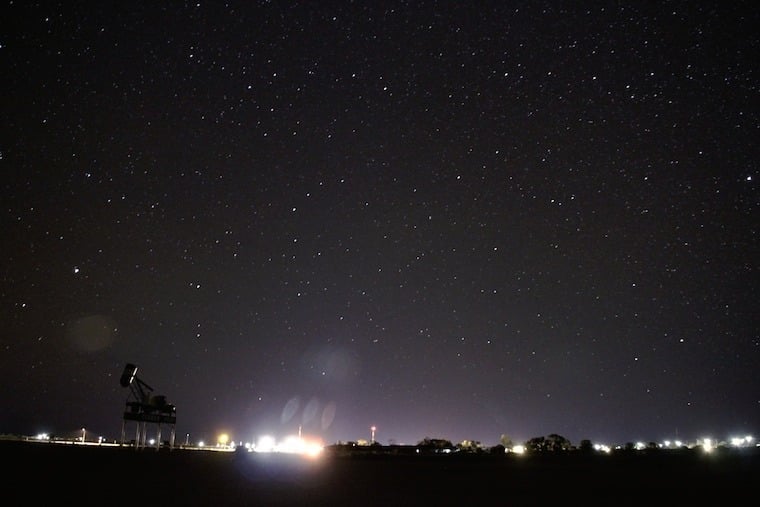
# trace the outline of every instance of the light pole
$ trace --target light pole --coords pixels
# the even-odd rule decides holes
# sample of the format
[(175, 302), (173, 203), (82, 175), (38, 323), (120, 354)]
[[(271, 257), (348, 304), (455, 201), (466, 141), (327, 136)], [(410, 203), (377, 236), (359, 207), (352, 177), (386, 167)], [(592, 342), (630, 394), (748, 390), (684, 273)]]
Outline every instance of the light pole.
[(86, 443), (85, 442), (86, 435), (86, 431), (84, 427), (82, 429), (82, 444)]
[(370, 444), (374, 444), (375, 440), (375, 436), (376, 426), (372, 425), (370, 429), (371, 429), (371, 437)]

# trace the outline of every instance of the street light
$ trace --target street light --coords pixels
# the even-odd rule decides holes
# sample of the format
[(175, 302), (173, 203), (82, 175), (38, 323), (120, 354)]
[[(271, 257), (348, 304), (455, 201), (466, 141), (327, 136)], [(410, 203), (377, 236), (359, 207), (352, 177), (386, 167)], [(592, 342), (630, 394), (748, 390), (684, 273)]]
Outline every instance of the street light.
[(376, 426), (372, 425), (374, 426), (371, 426), (371, 439), (370, 443), (373, 444), (374, 444), (375, 440), (375, 436)]
[(85, 442), (86, 435), (86, 431), (84, 427), (82, 429), (82, 444), (86, 443)]

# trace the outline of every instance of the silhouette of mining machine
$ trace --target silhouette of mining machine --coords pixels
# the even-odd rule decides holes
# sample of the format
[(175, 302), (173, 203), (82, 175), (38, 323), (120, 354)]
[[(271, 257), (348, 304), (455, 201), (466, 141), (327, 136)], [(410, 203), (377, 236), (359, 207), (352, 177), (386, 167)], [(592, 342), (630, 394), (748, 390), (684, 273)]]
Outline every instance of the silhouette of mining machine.
[(130, 394), (127, 399), (122, 425), (121, 445), (124, 445), (125, 437), (125, 432), (127, 421), (136, 421), (136, 429), (135, 448), (146, 448), (147, 432), (148, 423), (156, 424), (157, 428), (156, 445), (156, 451), (161, 447), (161, 424), (169, 424), (171, 429), (169, 447), (174, 448), (176, 417), (176, 409), (174, 405), (167, 403), (165, 396), (152, 395), (154, 389), (136, 376), (138, 367), (133, 364), (126, 364), (120, 380), (121, 387), (130, 387)]

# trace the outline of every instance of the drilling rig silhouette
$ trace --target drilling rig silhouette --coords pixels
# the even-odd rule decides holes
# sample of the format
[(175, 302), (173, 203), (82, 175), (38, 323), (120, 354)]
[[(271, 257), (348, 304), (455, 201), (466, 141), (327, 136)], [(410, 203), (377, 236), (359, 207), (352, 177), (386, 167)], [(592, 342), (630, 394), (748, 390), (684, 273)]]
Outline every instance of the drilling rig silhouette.
[(176, 416), (176, 407), (166, 402), (166, 397), (152, 394), (153, 388), (137, 377), (137, 367), (133, 364), (126, 364), (120, 379), (121, 387), (130, 387), (130, 393), (127, 398), (122, 424), (121, 445), (124, 445), (126, 425), (128, 421), (136, 421), (136, 428), (135, 447), (138, 449), (146, 447), (147, 433), (147, 424), (152, 423), (157, 425), (156, 450), (161, 447), (161, 424), (170, 424), (170, 431), (169, 445), (170, 449), (174, 447)]

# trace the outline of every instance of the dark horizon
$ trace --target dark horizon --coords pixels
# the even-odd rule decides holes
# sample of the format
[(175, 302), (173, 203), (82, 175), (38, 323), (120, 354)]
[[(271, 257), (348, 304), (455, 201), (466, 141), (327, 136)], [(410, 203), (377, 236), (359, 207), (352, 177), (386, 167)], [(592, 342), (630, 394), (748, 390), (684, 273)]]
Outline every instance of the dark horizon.
[[(745, 502), (756, 479), (760, 452), (722, 452), (707, 456), (700, 452), (619, 452), (604, 456), (579, 452), (544, 453), (528, 456), (456, 454), (391, 455), (387, 454), (332, 455), (313, 460), (300, 457), (263, 455), (245, 452), (152, 451), (140, 452), (131, 449), (20, 443), (0, 441), (0, 449), (8, 462), (6, 494), (29, 503), (48, 503), (52, 491), (60, 502), (77, 505), (134, 505), (136, 501), (149, 505), (281, 506), (428, 505), (446, 506), (493, 504), (516, 506), (580, 501), (585, 505), (642, 505), (656, 496), (675, 500), (679, 505)], [(42, 481), (42, 487), (19, 487), (32, 477)]]

